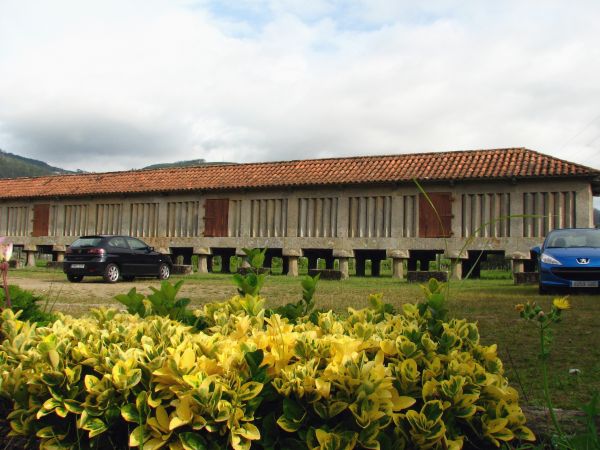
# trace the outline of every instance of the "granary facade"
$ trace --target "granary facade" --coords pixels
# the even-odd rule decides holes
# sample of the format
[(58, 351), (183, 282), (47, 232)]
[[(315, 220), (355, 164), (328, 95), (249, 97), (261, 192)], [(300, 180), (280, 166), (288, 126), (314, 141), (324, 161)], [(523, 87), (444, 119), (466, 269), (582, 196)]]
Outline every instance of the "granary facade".
[(401, 276), (405, 260), (409, 270), (424, 269), (439, 254), (452, 258), (456, 277), (476, 266), (487, 255), (500, 253), (513, 260), (518, 271), (530, 257), (529, 248), (540, 243), (547, 231), (559, 227), (593, 227), (593, 196), (600, 194), (600, 171), (521, 148), (504, 149), (224, 165), (90, 174), (61, 175), (0, 180), (0, 235), (7, 236), (31, 256), (36, 252), (53, 253), (59, 261), (66, 247), (81, 234), (127, 234), (141, 238), (157, 248), (188, 260), (198, 254), (201, 272), (209, 270), (212, 257), (241, 255), (244, 247), (269, 248), (267, 262), (273, 257), (282, 257), (286, 273), (297, 274), (298, 257), (308, 257), (310, 267), (321, 257), (331, 269), (336, 258), (343, 275), (347, 275), (349, 258), (355, 258), (357, 274), (364, 273), (365, 260), (371, 260), (373, 274), (377, 274), (380, 260), (392, 258), (395, 276)]

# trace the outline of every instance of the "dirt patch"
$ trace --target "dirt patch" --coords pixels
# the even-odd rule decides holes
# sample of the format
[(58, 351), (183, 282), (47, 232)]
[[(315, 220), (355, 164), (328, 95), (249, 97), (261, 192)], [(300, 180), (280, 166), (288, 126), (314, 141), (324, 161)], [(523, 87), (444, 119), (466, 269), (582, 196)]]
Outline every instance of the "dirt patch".
[[(23, 289), (38, 293), (48, 300), (48, 306), (54, 311), (58, 311), (76, 316), (84, 314), (91, 308), (103, 306), (122, 308), (121, 304), (114, 299), (115, 295), (124, 294), (135, 287), (137, 292), (147, 295), (152, 293), (150, 286), (160, 289), (160, 282), (156, 279), (141, 279), (130, 282), (106, 283), (99, 279), (85, 279), (79, 283), (72, 283), (64, 278), (50, 274), (46, 277), (39, 277), (35, 278), (11, 274), (10, 283), (17, 285)], [(192, 306), (197, 306), (206, 303), (208, 299), (221, 301), (234, 294), (234, 290), (230, 288), (222, 289), (218, 286), (204, 286), (198, 283), (185, 283), (179, 293), (178, 297), (188, 297), (192, 299)]]

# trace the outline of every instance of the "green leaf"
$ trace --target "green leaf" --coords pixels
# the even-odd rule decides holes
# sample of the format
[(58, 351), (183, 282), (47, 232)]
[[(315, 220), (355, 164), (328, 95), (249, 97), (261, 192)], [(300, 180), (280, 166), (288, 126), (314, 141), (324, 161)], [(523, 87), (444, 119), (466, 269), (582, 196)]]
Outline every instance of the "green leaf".
[(140, 416), (137, 408), (136, 405), (132, 404), (128, 404), (121, 407), (121, 417), (128, 422), (139, 423), (140, 419)]
[(198, 433), (188, 432), (179, 433), (178, 437), (185, 450), (204, 450), (208, 449), (208, 445), (205, 439)]
[(82, 427), (82, 429), (89, 431), (89, 437), (92, 438), (99, 435), (108, 429), (105, 423), (101, 420), (97, 418), (90, 418)]
[(51, 371), (43, 374), (41, 378), (43, 382), (47, 385), (52, 386), (58, 386), (62, 384), (65, 380), (65, 375), (61, 372), (55, 371)]
[(288, 419), (295, 421), (302, 421), (306, 415), (306, 410), (297, 402), (290, 398), (286, 397), (283, 402), (283, 410), (284, 416)]
[(277, 424), (284, 430), (291, 433), (296, 431), (301, 427), (302, 423), (302, 421), (294, 421), (290, 419), (284, 415), (281, 415), (277, 421)]

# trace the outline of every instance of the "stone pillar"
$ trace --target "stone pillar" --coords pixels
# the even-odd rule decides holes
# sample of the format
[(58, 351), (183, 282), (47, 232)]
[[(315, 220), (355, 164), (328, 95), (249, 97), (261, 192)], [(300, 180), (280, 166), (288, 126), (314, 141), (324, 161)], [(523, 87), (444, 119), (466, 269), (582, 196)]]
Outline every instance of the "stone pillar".
[[(285, 269), (287, 263), (287, 274), (289, 276), (297, 277), (299, 273), (298, 268), (298, 260), (302, 253), (302, 249), (286, 248), (282, 248), (282, 254), (284, 262), (284, 269)], [(286, 273), (284, 270), (284, 274)]]
[(399, 250), (396, 249), (392, 250), (387, 250), (386, 255), (388, 258), (392, 258), (392, 278), (402, 279), (404, 276), (403, 271), (404, 261), (409, 259), (409, 254), (408, 250)]
[(209, 269), (208, 264), (208, 259), (211, 254), (210, 248), (204, 247), (194, 247), (192, 251), (193, 255), (198, 255), (198, 273), (208, 273)]
[(66, 250), (65, 246), (59, 245), (54, 245), (52, 249), (53, 253), (55, 254), (55, 258), (56, 262), (63, 262)]
[(338, 258), (339, 264), (339, 271), (340, 269), (342, 279), (349, 279), (349, 258), (353, 256), (353, 251), (349, 250), (339, 250), (333, 249), (333, 257)]
[(513, 274), (525, 272), (524, 271), (525, 260), (526, 261), (530, 259), (530, 255), (523, 252), (515, 252), (511, 255), (512, 263)]
[(444, 255), (446, 258), (450, 259), (451, 263), (451, 272), (449, 278), (451, 279), (458, 280), (462, 279), (463, 275), (463, 261), (468, 258), (466, 254), (458, 251), (450, 251)]
[(24, 250), (23, 250), (26, 254), (26, 261), (25, 266), (30, 267), (34, 267), (35, 265), (35, 255), (37, 252), (37, 247), (34, 245), (29, 245), (29, 244), (24, 246)]
[(288, 268), (287, 275), (290, 276), (296, 277), (299, 275), (298, 264), (299, 257), (297, 256), (286, 256), (288, 263), (287, 261)]

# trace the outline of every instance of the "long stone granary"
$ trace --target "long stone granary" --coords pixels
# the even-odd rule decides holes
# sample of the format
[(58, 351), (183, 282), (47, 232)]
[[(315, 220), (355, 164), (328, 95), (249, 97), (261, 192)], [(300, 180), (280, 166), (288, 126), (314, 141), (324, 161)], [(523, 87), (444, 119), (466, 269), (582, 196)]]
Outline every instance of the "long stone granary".
[(208, 271), (212, 257), (240, 255), (244, 247), (268, 247), (270, 256), (282, 256), (286, 273), (298, 274), (298, 257), (307, 256), (312, 267), (322, 257), (329, 268), (337, 258), (342, 275), (348, 276), (348, 258), (356, 259), (357, 273), (364, 272), (364, 261), (370, 259), (377, 274), (380, 260), (392, 257), (394, 276), (401, 278), (405, 260), (409, 269), (425, 268), (437, 253), (453, 260), (453, 274), (458, 277), (485, 253), (504, 253), (519, 271), (530, 258), (529, 248), (540, 243), (546, 232), (558, 227), (593, 227), (593, 196), (600, 194), (600, 171), (523, 148), (305, 160), (50, 176), (0, 180), (0, 236), (7, 236), (27, 253), (30, 264), (34, 253), (46, 248), (60, 260), (66, 248), (77, 236), (89, 234), (127, 234), (139, 237), (163, 251), (186, 256), (199, 255), (199, 271)]

